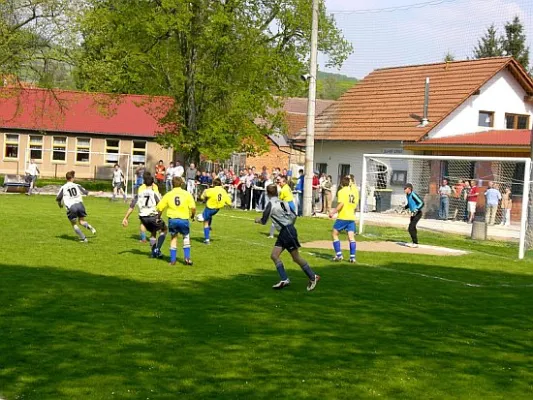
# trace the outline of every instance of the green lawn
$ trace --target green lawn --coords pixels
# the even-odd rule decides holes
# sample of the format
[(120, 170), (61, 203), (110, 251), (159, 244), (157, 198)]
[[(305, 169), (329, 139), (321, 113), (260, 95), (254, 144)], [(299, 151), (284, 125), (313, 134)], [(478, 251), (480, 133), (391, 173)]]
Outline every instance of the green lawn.
[[(148, 259), (148, 246), (138, 243), (136, 216), (127, 230), (120, 227), (127, 205), (94, 198), (85, 199), (90, 221), (99, 232), (87, 245), (78, 243), (63, 212), (49, 196), (0, 196), (0, 398), (5, 400), (26, 399), (405, 399), (532, 399), (533, 391), (533, 261), (530, 255), (525, 261), (516, 261), (516, 245), (497, 243), (478, 244), (460, 237), (421, 232), (421, 241), (471, 250), (470, 256), (444, 257), (402, 254), (359, 253), (357, 265), (331, 263), (332, 251), (314, 250), (304, 255), (323, 279), (314, 293), (305, 292), (306, 276), (284, 255), (293, 285), (277, 293), (270, 288), (279, 279), (268, 257), (273, 243), (267, 236), (268, 228), (252, 224), (255, 213), (225, 210), (215, 217), (212, 246), (203, 246), (201, 224), (193, 223), (193, 267), (171, 267), (164, 261)], [(330, 220), (300, 219), (297, 224), (302, 242), (329, 238)], [(399, 229), (369, 228), (370, 237), (357, 240), (407, 240), (407, 233)]]

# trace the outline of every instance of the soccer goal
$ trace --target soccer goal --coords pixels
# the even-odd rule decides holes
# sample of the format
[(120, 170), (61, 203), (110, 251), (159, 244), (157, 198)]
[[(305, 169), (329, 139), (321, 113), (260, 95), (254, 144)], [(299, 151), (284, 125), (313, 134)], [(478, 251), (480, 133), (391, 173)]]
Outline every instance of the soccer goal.
[[(404, 191), (405, 184), (411, 183), (415, 191), (424, 202), (423, 215), (418, 227), (457, 234), (470, 235), (472, 231), (471, 222), (485, 221), (487, 225), (487, 238), (498, 240), (519, 240), (519, 259), (525, 256), (525, 238), (528, 218), (528, 203), (531, 173), (531, 158), (523, 158), (399, 155), (379, 154), (365, 154), (363, 158), (359, 231), (363, 233), (366, 224), (401, 227), (407, 227), (410, 214), (405, 208), (406, 198)], [(490, 187), (497, 189), (499, 196), (493, 190), (488, 196), (484, 195)], [(494, 207), (494, 198), (499, 203)]]
[(117, 153), (96, 152), (80, 147), (75, 150), (66, 150), (66, 144), (54, 143), (54, 148), (50, 149), (46, 149), (36, 146), (32, 147), (30, 142), (30, 147), (26, 149), (24, 158), (22, 171), (26, 171), (31, 159), (34, 159), (40, 171), (41, 178), (65, 178), (65, 174), (72, 169), (76, 172), (76, 177), (80, 179), (103, 180), (112, 180), (114, 164), (118, 164), (124, 173), (125, 181), (125, 192), (127, 196), (133, 192), (133, 187), (135, 180), (133, 176), (136, 168), (135, 161), (131, 154), (115, 152)]

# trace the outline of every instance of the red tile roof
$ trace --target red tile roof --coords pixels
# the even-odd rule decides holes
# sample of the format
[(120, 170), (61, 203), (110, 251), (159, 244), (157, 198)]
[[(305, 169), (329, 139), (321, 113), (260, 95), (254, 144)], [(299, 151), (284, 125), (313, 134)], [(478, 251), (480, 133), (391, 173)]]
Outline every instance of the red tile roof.
[(174, 101), (170, 98), (133, 95), (116, 95), (71, 91), (40, 89), (23, 89), (5, 88), (0, 90), (0, 128), (55, 132), (144, 137), (153, 137), (163, 130), (158, 121), (169, 109)]
[[(472, 95), (500, 71), (506, 68), (511, 72), (529, 94), (533, 94), (533, 82), (521, 65), (511, 57), (496, 57), (483, 59), (380, 69), (374, 71), (349, 90), (334, 104), (317, 117), (315, 136), (316, 140), (385, 141), (416, 141), (423, 137), (440, 122)], [(423, 110), (425, 83), (425, 77), (430, 77), (430, 88), (428, 117), (430, 122), (425, 128), (417, 128), (418, 122), (409, 117), (410, 112), (421, 115)], [(305, 131), (300, 131), (298, 138), (305, 137)]]
[[(287, 132), (288, 136), (292, 138), (301, 130), (305, 128), (307, 124), (307, 112), (308, 98), (289, 98), (284, 100), (284, 104), (283, 108), (286, 113), (286, 119), (288, 131)], [(323, 112), (335, 102), (334, 100), (325, 100), (317, 99), (315, 105), (315, 114), (317, 116)]]
[(412, 145), (412, 147), (435, 145), (466, 146), (500, 146), (504, 147), (509, 146), (530, 146), (531, 130), (525, 129), (523, 130), (493, 130), (475, 133), (466, 134), (448, 137), (424, 140)]

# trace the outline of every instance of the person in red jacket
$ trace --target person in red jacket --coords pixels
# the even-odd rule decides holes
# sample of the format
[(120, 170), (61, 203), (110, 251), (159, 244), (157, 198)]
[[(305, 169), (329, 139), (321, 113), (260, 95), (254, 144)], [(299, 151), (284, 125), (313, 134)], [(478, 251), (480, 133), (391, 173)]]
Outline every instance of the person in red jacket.
[(476, 180), (471, 180), (471, 187), (470, 192), (469, 192), (467, 197), (468, 211), (469, 217), (468, 222), (471, 223), (473, 222), (475, 216), (477, 203), (479, 194), (479, 189), (475, 181)]

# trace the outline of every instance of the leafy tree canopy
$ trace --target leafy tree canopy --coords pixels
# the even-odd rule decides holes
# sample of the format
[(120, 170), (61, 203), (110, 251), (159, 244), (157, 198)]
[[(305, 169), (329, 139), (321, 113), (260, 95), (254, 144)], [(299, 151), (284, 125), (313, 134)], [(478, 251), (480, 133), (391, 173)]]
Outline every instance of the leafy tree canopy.
[[(167, 129), (158, 138), (163, 145), (171, 146), (195, 160), (202, 154), (214, 158), (222, 158), (246, 144), (244, 150), (254, 153), (264, 142), (264, 135), (282, 124), (280, 115), (271, 111), (279, 109), (281, 98), (298, 94), (304, 85), (298, 77), (307, 69), (311, 30), (311, 1), (306, 0), (87, 0), (90, 6), (79, 24), (83, 39), (82, 49), (78, 55), (77, 82), (82, 89), (121, 93), (134, 93), (170, 96), (175, 99), (175, 107), (164, 119)], [(328, 65), (340, 66), (352, 50), (351, 45), (344, 39), (333, 18), (327, 15), (324, 2), (320, 0), (319, 49), (329, 57)], [(265, 123), (256, 124), (259, 119)]]

